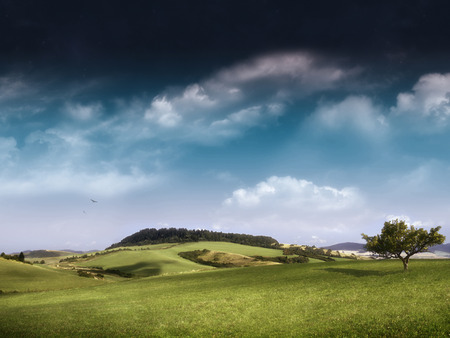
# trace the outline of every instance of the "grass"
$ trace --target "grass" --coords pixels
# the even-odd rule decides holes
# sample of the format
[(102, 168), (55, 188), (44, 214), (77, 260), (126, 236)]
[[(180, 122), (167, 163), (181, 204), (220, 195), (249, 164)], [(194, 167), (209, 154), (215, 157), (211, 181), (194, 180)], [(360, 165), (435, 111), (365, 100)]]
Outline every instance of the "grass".
[(76, 289), (18, 294), (0, 295), (0, 336), (250, 336), (329, 336), (448, 337), (450, 330), (448, 318), (449, 308), (449, 293), (448, 280), (450, 269), (450, 260), (411, 261), (409, 273), (403, 273), (400, 261), (346, 261), (317, 264), (293, 264), (205, 271), (194, 273), (151, 277)]
[(141, 251), (125, 251), (117, 252), (106, 255), (96, 257), (78, 265), (80, 266), (93, 267), (101, 267), (104, 269), (115, 269), (132, 274), (138, 277), (154, 276), (156, 275), (172, 273), (178, 273), (188, 271), (210, 269), (210, 268), (184, 259), (165, 250), (145, 250)]
[(193, 242), (195, 243), (173, 244), (162, 244), (140, 247), (129, 247), (130, 251), (121, 251), (115, 252), (105, 255), (99, 255), (77, 265), (88, 267), (101, 267), (104, 269), (116, 269), (124, 272), (131, 273), (138, 277), (143, 277), (201, 270), (209, 270), (214, 268), (209, 266), (198, 264), (182, 258), (178, 254), (179, 252), (205, 249), (249, 256), (257, 255), (274, 257), (282, 254), (282, 250), (270, 249), (223, 242)]
[(81, 278), (73, 271), (55, 270), (43, 265), (31, 265), (11, 260), (7, 260), (0, 258), (0, 290), (6, 293), (11, 292), (25, 292), (66, 289), (91, 286), (103, 284), (103, 281), (98, 281), (93, 279)]
[(235, 267), (243, 267), (256, 266), (267, 265), (282, 264), (279, 262), (275, 262), (268, 260), (263, 260), (243, 255), (224, 252), (205, 250), (207, 249), (179, 253), (180, 256), (184, 258), (192, 261), (198, 263), (216, 267), (228, 267), (226, 268)]
[(191, 243), (185, 243), (173, 248), (177, 253), (183, 251), (191, 251), (196, 250), (207, 249), (213, 251), (218, 251), (249, 256), (259, 255), (262, 256), (274, 257), (283, 255), (283, 251), (280, 249), (273, 249), (250, 246), (232, 243), (222, 242), (193, 242)]

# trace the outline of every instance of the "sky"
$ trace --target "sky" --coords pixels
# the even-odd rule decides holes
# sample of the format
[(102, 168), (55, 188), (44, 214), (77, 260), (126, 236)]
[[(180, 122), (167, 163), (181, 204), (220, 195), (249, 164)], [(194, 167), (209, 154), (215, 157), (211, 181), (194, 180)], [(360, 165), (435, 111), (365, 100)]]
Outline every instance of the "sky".
[(280, 242), (324, 246), (342, 242), (362, 242), (361, 233), (377, 235), (387, 220), (398, 218), (425, 229), (441, 225), (443, 235), (450, 236), (450, 45), (447, 40), (450, 27), (444, 1), (271, 1), (267, 0), (223, 1), (45, 1), (0, 1), (0, 251), (9, 252), (40, 249), (100, 250), (143, 228), (178, 227), (271, 236)]

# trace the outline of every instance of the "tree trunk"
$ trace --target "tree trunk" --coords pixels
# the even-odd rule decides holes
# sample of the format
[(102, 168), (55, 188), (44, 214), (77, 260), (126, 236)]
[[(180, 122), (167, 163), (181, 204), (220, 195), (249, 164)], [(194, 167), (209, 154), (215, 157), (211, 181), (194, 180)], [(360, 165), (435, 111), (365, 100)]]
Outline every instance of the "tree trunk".
[(404, 268), (404, 272), (407, 272), (408, 271), (408, 267), (409, 257), (404, 257), (406, 258), (401, 258), (401, 259), (403, 263)]

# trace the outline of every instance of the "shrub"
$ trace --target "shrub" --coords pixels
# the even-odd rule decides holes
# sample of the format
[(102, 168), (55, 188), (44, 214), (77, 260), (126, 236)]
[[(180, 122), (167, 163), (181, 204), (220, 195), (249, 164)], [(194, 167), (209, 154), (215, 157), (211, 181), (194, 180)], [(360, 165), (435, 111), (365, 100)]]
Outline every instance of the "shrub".
[(301, 256), (307, 258), (312, 258), (321, 260), (326, 261), (333, 261), (335, 260), (330, 257), (325, 255), (324, 254), (322, 249), (315, 248), (314, 246), (312, 247), (304, 247), (306, 248), (298, 247), (294, 247), (286, 248), (283, 250), (283, 254), (286, 255), (296, 255)]
[(133, 276), (133, 274), (125, 272), (119, 271), (121, 270), (113, 269), (106, 269), (105, 272), (106, 273), (118, 275), (122, 277), (128, 278), (132, 278)]
[(77, 272), (80, 277), (94, 278), (93, 277), (93, 275), (83, 270), (78, 270)]
[(286, 264), (301, 263), (307, 263), (309, 262), (309, 258), (305, 256), (289, 257), (285, 256), (269, 257), (257, 256), (253, 256), (256, 260), (265, 261), (269, 261)]

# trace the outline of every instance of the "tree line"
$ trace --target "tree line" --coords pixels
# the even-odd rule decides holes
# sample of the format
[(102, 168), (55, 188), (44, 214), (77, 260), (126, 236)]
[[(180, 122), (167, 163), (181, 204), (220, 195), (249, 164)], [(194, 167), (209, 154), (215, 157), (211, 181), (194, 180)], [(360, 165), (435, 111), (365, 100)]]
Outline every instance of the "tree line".
[(8, 260), (14, 260), (22, 262), (25, 262), (25, 257), (22, 251), (19, 255), (8, 255), (3, 252), (0, 254), (0, 258), (1, 257)]
[(311, 247), (309, 246), (300, 247), (296, 246), (291, 246), (291, 247), (283, 249), (283, 254), (286, 255), (297, 255), (300, 257), (312, 258), (317, 259), (324, 261), (334, 261), (332, 257), (332, 250), (326, 249), (317, 248), (314, 246)]
[(113, 244), (105, 249), (109, 249), (126, 246), (138, 246), (165, 243), (179, 243), (205, 241), (219, 241), (235, 243), (239, 244), (269, 248), (279, 248), (280, 246), (279, 242), (273, 238), (268, 236), (256, 236), (243, 234), (216, 232), (207, 230), (189, 230), (185, 228), (163, 228), (159, 229), (151, 228), (147, 228), (126, 237), (118, 243)]

